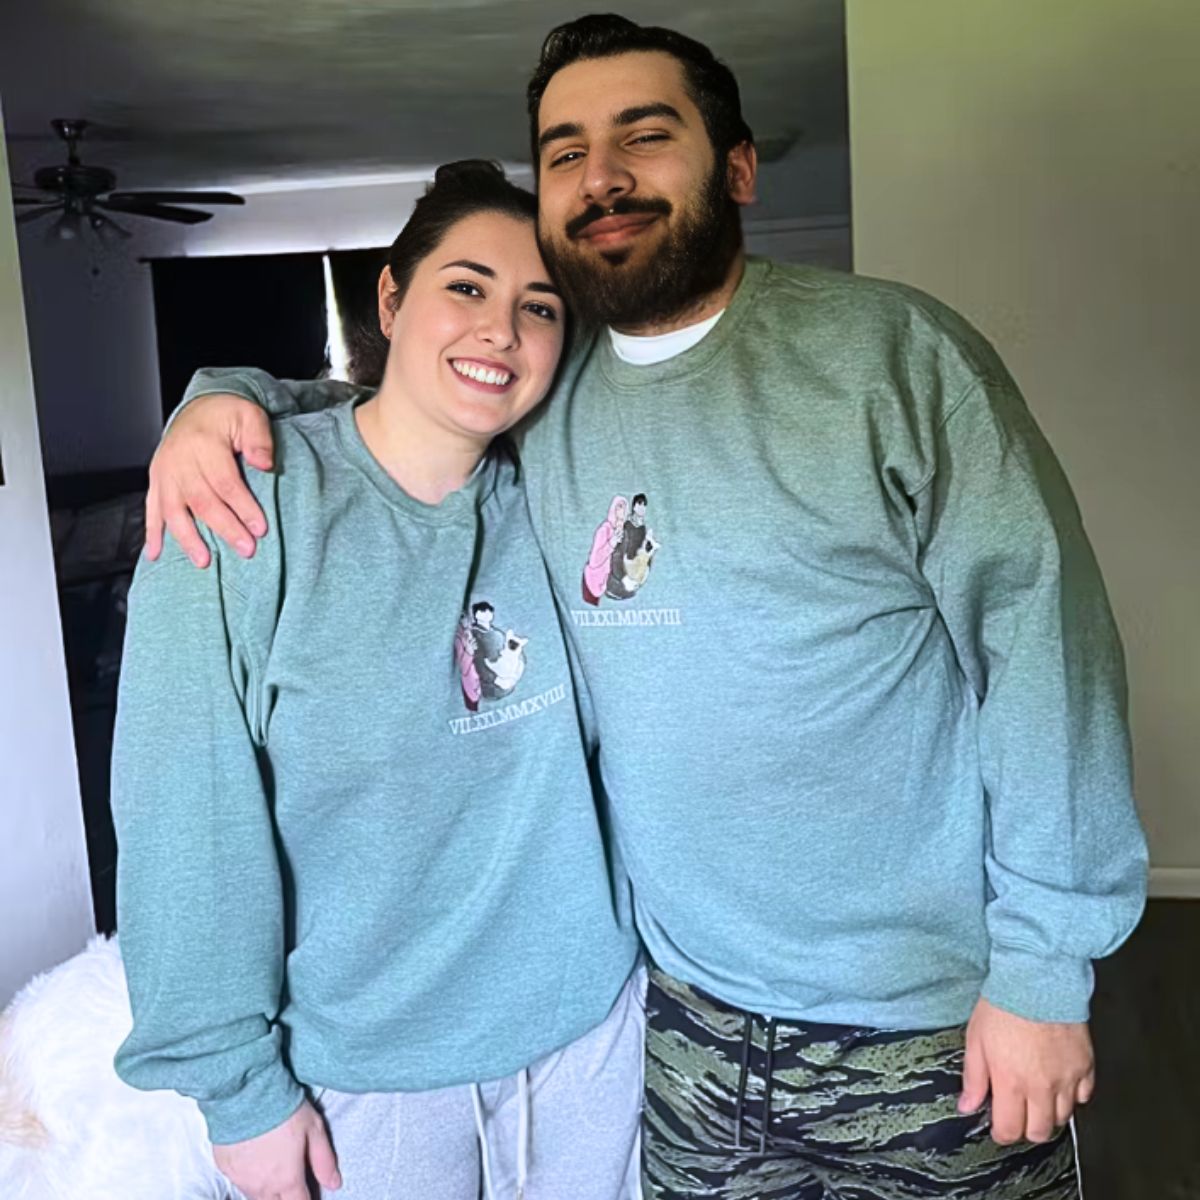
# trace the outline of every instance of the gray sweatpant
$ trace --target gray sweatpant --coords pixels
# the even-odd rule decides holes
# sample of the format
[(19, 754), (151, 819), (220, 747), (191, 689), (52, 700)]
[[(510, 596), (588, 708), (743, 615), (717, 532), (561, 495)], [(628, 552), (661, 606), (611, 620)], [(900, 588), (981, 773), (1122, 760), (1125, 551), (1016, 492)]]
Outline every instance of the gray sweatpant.
[(640, 969), (625, 987), (605, 1022), (563, 1049), (530, 1065), (526, 1072), (499, 1081), (414, 1093), (347, 1094), (325, 1089), (314, 1099), (327, 1120), (344, 1185), (338, 1192), (321, 1191), (322, 1200), (636, 1200), (640, 1196), (638, 1131), (642, 1096), (645, 972)]

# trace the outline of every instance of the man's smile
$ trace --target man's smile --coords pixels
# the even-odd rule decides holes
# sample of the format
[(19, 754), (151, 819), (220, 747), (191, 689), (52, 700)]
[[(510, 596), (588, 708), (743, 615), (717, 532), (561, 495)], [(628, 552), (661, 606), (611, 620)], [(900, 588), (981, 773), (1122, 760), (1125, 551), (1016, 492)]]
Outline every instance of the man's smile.
[(629, 213), (602, 217), (589, 222), (576, 236), (578, 240), (586, 241), (598, 247), (608, 247), (623, 243), (637, 237), (658, 219), (659, 213)]

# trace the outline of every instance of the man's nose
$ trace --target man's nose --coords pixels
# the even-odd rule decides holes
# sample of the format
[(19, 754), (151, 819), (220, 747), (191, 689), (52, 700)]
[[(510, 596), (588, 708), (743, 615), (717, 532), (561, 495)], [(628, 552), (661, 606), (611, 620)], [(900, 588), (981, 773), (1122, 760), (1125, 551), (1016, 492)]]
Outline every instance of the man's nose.
[(589, 152), (585, 164), (585, 170), (581, 173), (579, 195), (587, 203), (606, 208), (611, 206), (613, 202), (634, 190), (635, 180), (628, 170), (615, 154), (603, 149), (592, 148)]

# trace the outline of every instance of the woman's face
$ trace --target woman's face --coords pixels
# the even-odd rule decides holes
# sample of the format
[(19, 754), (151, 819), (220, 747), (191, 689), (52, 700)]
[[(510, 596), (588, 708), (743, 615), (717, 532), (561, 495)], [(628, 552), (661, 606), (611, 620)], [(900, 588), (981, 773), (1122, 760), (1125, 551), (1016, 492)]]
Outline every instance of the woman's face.
[(481, 212), (465, 218), (450, 228), (437, 248), (418, 265), (396, 313), (381, 301), (381, 324), (391, 343), (386, 376), (425, 419), (440, 429), (484, 443), (515, 424), (544, 398), (551, 383), (563, 346), (565, 307), (543, 264), (535, 240), (535, 223), (495, 212)]

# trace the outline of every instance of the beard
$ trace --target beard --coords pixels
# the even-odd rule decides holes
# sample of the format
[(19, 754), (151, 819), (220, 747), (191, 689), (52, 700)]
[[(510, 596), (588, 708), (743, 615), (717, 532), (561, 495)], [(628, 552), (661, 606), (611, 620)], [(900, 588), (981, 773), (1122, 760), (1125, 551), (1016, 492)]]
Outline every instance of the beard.
[(728, 195), (723, 163), (717, 163), (697, 195), (678, 215), (675, 224), (641, 265), (634, 261), (636, 247), (596, 252), (578, 248), (575, 238), (594, 220), (611, 214), (652, 213), (669, 217), (675, 209), (667, 200), (660, 198), (618, 200), (610, 210), (593, 205), (566, 224), (563, 237), (552, 238), (542, 231), (541, 252), (575, 319), (586, 327), (605, 325), (630, 326), (661, 323), (680, 316), (723, 285), (743, 242), (738, 205)]

